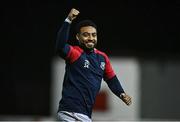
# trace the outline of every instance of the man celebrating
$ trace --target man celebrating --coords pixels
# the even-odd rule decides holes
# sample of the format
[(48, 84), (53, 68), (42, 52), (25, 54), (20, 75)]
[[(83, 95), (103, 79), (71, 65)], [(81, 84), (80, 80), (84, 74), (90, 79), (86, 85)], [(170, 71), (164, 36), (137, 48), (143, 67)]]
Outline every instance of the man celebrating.
[(90, 20), (84, 20), (78, 23), (76, 27), (76, 38), (80, 44), (76, 46), (69, 45), (67, 42), (69, 36), (70, 26), (73, 21), (78, 15), (79, 11), (73, 8), (68, 15), (59, 31), (57, 35), (56, 46), (56, 53), (65, 60), (66, 64), (65, 73), (63, 84), (62, 97), (59, 103), (58, 116), (58, 120), (65, 121), (80, 121), (91, 122), (91, 117), (92, 111), (96, 96), (100, 89), (102, 78), (106, 82), (111, 91), (123, 101), (127, 105), (131, 105), (131, 97), (125, 93), (120, 83), (113, 70), (108, 57), (105, 53), (98, 50), (95, 47), (97, 43), (97, 26)]

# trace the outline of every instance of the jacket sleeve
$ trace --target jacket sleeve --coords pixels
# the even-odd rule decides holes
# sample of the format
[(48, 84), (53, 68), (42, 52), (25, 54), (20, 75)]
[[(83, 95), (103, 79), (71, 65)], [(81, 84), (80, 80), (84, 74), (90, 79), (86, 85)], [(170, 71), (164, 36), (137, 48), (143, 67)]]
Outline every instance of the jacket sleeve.
[(70, 46), (67, 42), (67, 41), (69, 37), (70, 28), (70, 24), (68, 22), (64, 22), (60, 29), (58, 31), (56, 39), (55, 50), (56, 55), (58, 55), (65, 59), (67, 56), (70, 49)]
[(104, 79), (106, 82), (111, 91), (117, 96), (120, 97), (120, 94), (123, 93), (124, 93), (124, 91), (122, 87), (120, 82), (115, 74), (110, 62), (108, 57), (109, 56), (105, 55), (105, 61), (106, 63), (105, 68)]
[(120, 97), (120, 94), (123, 93), (124, 93), (124, 91), (120, 83), (120, 82), (116, 76), (114, 76), (114, 77), (106, 81), (107, 84), (110, 89), (116, 96)]

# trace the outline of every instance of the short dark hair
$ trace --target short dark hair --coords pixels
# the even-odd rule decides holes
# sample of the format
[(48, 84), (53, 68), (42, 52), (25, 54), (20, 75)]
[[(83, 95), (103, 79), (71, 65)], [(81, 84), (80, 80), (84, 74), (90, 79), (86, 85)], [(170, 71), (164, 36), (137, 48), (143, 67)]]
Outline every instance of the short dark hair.
[(79, 33), (81, 28), (87, 26), (91, 26), (95, 28), (96, 29), (97, 29), (97, 25), (91, 20), (84, 20), (80, 21), (80, 22), (76, 24), (76, 33)]

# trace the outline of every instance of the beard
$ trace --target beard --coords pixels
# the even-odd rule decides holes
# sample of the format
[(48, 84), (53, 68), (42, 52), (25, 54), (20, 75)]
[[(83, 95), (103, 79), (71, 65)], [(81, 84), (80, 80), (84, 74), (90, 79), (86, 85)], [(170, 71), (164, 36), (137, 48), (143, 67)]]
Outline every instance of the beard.
[(97, 43), (95, 42), (91, 42), (83, 43), (79, 42), (80, 45), (83, 49), (91, 51), (92, 50), (96, 47)]
[(86, 48), (93, 49), (95, 47), (95, 43), (91, 42), (89, 42), (85, 44)]

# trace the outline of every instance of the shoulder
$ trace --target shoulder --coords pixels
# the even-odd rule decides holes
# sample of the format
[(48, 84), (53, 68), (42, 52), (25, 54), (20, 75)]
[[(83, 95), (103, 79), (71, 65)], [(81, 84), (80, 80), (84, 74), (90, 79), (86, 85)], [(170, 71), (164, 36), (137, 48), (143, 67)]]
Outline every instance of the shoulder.
[(83, 53), (83, 49), (82, 49), (78, 46), (70, 46), (70, 50), (66, 58), (66, 59), (70, 61), (70, 63), (72, 63), (76, 61), (82, 54)]
[(108, 57), (106, 53), (95, 48), (94, 50), (96, 54), (102, 55), (104, 57)]
[(105, 60), (108, 61), (109, 61), (108, 55), (106, 53), (95, 48), (95, 53), (102, 56), (102, 58), (103, 56)]
[(78, 46), (71, 46), (73, 45), (70, 46), (71, 50), (76, 51), (82, 53), (83, 51), (83, 49)]

